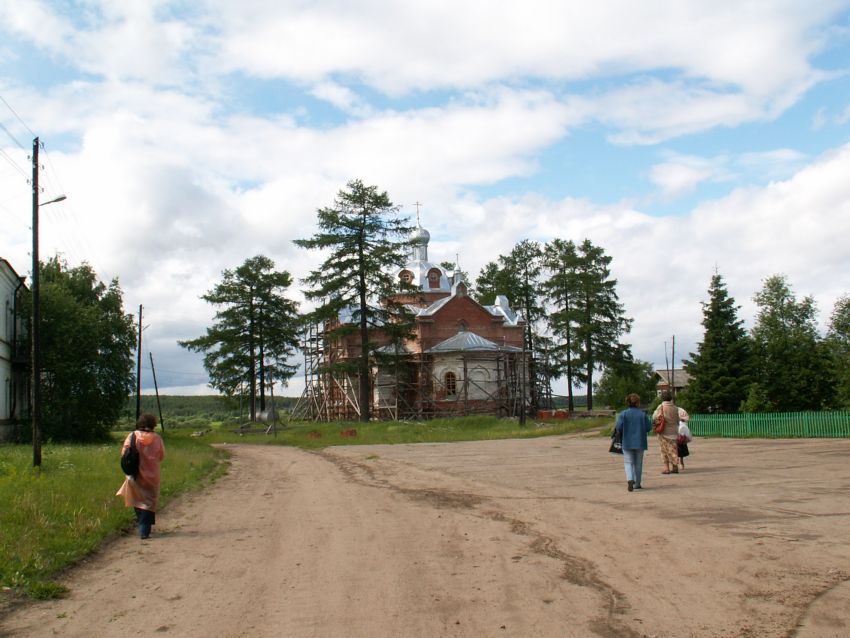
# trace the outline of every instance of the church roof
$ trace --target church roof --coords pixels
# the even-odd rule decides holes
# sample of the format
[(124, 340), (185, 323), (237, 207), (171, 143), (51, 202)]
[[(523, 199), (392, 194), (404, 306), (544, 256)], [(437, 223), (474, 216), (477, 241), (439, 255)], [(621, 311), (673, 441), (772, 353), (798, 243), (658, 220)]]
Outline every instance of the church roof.
[(436, 345), (426, 352), (431, 353), (460, 352), (466, 351), (521, 352), (521, 349), (511, 346), (500, 346), (471, 332), (462, 331), (456, 335)]

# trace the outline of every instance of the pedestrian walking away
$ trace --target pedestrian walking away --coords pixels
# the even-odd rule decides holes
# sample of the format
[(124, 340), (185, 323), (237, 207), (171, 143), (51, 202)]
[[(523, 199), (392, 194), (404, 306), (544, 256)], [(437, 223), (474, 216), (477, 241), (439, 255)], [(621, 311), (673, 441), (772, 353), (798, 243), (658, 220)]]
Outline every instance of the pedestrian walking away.
[(156, 426), (156, 417), (149, 413), (142, 413), (137, 422), (137, 429), (126, 437), (122, 447), (122, 455), (133, 445), (138, 451), (139, 461), (137, 473), (133, 476), (125, 475), (125, 481), (115, 495), (123, 496), (126, 507), (133, 507), (136, 514), (139, 536), (144, 540), (150, 537), (152, 527), (155, 523), (155, 517), (158, 506), (161, 478), (160, 467), (165, 454), (165, 448), (161, 437), (153, 431)]
[(679, 411), (673, 400), (672, 393), (666, 389), (662, 394), (662, 403), (653, 411), (652, 420), (653, 424), (660, 424), (663, 417), (664, 425), (663, 430), (657, 433), (661, 451), (662, 461), (665, 467), (661, 474), (678, 474), (679, 459), (677, 445), (679, 421)]
[(648, 447), (647, 442), (647, 435), (652, 426), (648, 415), (638, 407), (640, 403), (639, 394), (631, 393), (626, 398), (627, 409), (617, 415), (615, 431), (620, 434), (622, 441), (622, 447), (627, 486), (627, 490), (631, 492), (636, 489), (642, 489), (642, 470), (644, 454)]

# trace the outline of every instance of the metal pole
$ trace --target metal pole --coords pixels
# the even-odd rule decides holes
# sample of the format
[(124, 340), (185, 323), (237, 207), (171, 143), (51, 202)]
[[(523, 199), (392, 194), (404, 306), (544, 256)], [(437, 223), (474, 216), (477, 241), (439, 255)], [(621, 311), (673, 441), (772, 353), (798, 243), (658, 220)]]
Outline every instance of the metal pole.
[(41, 356), (40, 333), (39, 240), (39, 197), (38, 164), (39, 137), (33, 139), (32, 170), (32, 299), (31, 335), (32, 399), (31, 415), (32, 423), (33, 467), (40, 467), (42, 460), (41, 433), (41, 371), (40, 360)]

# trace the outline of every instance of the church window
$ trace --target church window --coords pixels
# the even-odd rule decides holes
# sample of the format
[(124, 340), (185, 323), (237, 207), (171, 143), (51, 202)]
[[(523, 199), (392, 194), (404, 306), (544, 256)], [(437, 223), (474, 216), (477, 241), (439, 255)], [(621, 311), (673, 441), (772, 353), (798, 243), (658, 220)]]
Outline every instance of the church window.
[(400, 273), (399, 277), (402, 282), (406, 284), (411, 284), (413, 279), (413, 273), (408, 270), (404, 270)]
[(457, 380), (455, 372), (446, 372), (444, 376), (444, 380), (446, 392), (446, 397), (453, 397), (457, 395)]
[(428, 273), (429, 288), (440, 288), (440, 283), (441, 273), (439, 269), (433, 268)]

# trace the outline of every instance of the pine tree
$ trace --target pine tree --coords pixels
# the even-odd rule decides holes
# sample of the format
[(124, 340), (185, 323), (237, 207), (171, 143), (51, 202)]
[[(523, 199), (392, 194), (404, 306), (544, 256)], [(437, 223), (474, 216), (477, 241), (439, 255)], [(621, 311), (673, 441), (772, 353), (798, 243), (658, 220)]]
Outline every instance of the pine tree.
[(506, 295), (514, 309), (518, 310), (526, 321), (524, 333), (524, 343), (526, 351), (530, 355), (528, 361), (528, 371), (531, 409), (537, 411), (541, 377), (538, 362), (542, 357), (538, 342), (540, 321), (544, 316), (544, 310), (540, 296), (543, 251), (538, 243), (527, 239), (517, 244), (508, 255), (500, 255), (498, 263), (492, 262), (485, 265), (476, 281), (477, 297), (478, 302), (484, 304), (493, 304), (497, 295)]
[(697, 353), (690, 353), (690, 359), (683, 362), (684, 367), (690, 376), (688, 387), (682, 392), (681, 403), (694, 412), (717, 412), (724, 413), (737, 412), (747, 397), (751, 371), (751, 343), (741, 321), (737, 316), (738, 307), (729, 295), (722, 276), (717, 273), (712, 276), (708, 290), (709, 301), (702, 304), (704, 333), (703, 340), (697, 344)]
[(573, 357), (573, 346), (577, 321), (575, 297), (578, 293), (578, 273), (579, 259), (575, 243), (570, 240), (555, 239), (544, 248), (543, 263), (550, 277), (541, 285), (552, 306), (552, 311), (548, 313), (548, 325), (554, 337), (552, 356), (554, 370), (561, 376), (566, 378), (569, 410), (574, 411), (573, 387), (577, 377)]
[(576, 275), (577, 291), (575, 307), (577, 321), (573, 351), (577, 365), (577, 378), (586, 385), (587, 409), (593, 410), (593, 379), (594, 371), (622, 358), (623, 347), (619, 340), (621, 336), (630, 330), (632, 320), (625, 317), (623, 307), (616, 292), (616, 280), (610, 278), (610, 265), (612, 258), (604, 254), (604, 250), (585, 239), (577, 249), (579, 259)]
[(542, 353), (538, 351), (539, 323), (545, 314), (541, 299), (540, 291), (542, 267), (542, 249), (538, 243), (530, 240), (522, 240), (504, 259), (505, 269), (512, 273), (518, 285), (513, 289), (515, 307), (520, 310), (526, 322), (524, 337), (525, 350), (530, 355), (528, 361), (528, 376), (530, 392), (530, 404), (532, 412), (536, 413), (539, 406), (539, 389), (540, 382), (537, 361), (542, 358)]
[(218, 307), (213, 326), (208, 328), (205, 335), (193, 340), (178, 341), (180, 345), (192, 351), (205, 353), (204, 366), (210, 376), (210, 384), (227, 396), (233, 396), (247, 379), (249, 387), (250, 419), (255, 421), (257, 412), (257, 386), (259, 377), (260, 411), (265, 410), (265, 387), (268, 382), (280, 381), (284, 386), (297, 369), (286, 361), (296, 352), (299, 321), (297, 303), (285, 297), (284, 293), (292, 283), (291, 275), (285, 271), (275, 271), (275, 263), (270, 259), (261, 255), (248, 259), (236, 269), (223, 271), (222, 281), (201, 298)]
[(517, 301), (514, 292), (520, 285), (518, 278), (514, 272), (505, 267), (504, 262), (505, 257), (500, 256), (499, 262), (488, 262), (482, 269), (475, 281), (474, 296), (477, 302), (483, 305), (493, 305), (498, 295), (509, 296), (509, 301), (515, 305)]
[[(329, 251), (323, 264), (302, 281), (312, 288), (304, 292), (307, 298), (321, 303), (309, 318), (333, 327), (328, 336), (332, 339), (341, 337), (353, 331), (359, 332), (360, 351), (353, 365), (342, 362), (340, 366), (355, 371), (359, 378), (360, 421), (369, 421), (371, 400), (370, 374), (370, 357), (375, 351), (377, 333), (397, 345), (412, 331), (413, 317), (404, 306), (395, 302), (394, 297), (402, 285), (390, 274), (391, 270), (404, 264), (410, 247), (407, 238), (413, 229), (399, 214), (386, 192), (380, 192), (376, 186), (365, 186), (361, 180), (352, 180), (338, 193), (333, 205), (317, 210), (319, 231), (310, 238), (295, 240), (295, 244), (303, 248)], [(353, 323), (340, 322), (340, 314), (350, 311)]]

